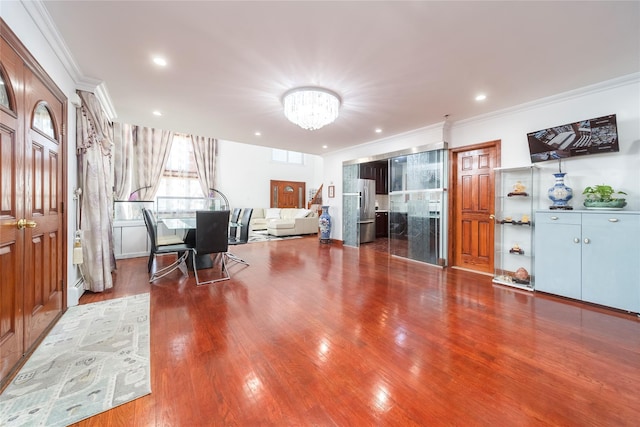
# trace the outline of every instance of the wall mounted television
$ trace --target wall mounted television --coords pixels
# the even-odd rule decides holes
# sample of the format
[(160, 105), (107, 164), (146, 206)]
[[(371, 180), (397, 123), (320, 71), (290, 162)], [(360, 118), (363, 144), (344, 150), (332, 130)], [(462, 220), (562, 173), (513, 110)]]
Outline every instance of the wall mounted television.
[(604, 116), (536, 131), (527, 134), (531, 163), (555, 159), (567, 158), (577, 156), (610, 152), (618, 152), (619, 148), (617, 131), (616, 114)]

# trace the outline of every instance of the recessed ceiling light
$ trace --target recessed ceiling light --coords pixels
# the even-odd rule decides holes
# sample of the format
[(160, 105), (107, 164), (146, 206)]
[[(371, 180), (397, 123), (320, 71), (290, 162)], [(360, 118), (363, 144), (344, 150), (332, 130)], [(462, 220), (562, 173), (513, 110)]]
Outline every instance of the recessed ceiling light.
[(153, 115), (158, 116), (162, 116), (162, 113), (161, 112), (156, 110), (157, 111), (153, 111)]
[(257, 131), (253, 134), (256, 136), (261, 136), (261, 132)]
[(481, 101), (485, 100), (487, 96), (484, 94), (480, 94), (475, 97), (476, 102), (477, 101)]
[(375, 131), (375, 133), (382, 133), (382, 129), (380, 128), (376, 128)]
[(155, 57), (154, 56), (153, 61), (156, 65), (161, 66), (163, 67), (167, 65), (167, 61), (164, 58), (160, 57)]
[(327, 145), (323, 145), (322, 147), (323, 149), (327, 149), (329, 147)]

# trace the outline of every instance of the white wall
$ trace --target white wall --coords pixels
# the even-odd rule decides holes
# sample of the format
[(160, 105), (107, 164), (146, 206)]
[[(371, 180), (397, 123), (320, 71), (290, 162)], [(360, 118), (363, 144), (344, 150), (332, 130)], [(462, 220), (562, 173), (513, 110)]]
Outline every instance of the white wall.
[[(627, 210), (640, 210), (640, 74), (635, 74), (532, 103), (499, 113), (454, 124), (451, 129), (450, 147), (458, 147), (498, 139), (502, 141), (502, 155), (501, 166), (506, 167), (522, 166), (530, 163), (526, 133), (546, 128), (616, 113), (620, 149), (619, 153), (606, 153), (569, 158), (562, 161), (562, 171), (567, 173), (564, 183), (573, 189), (574, 197), (569, 203), (576, 209), (582, 208), (583, 197), (581, 193), (586, 186), (605, 183), (627, 193)], [(547, 208), (551, 203), (547, 196), (547, 190), (554, 185), (555, 180), (552, 174), (558, 171), (558, 161), (536, 162), (538, 168), (537, 179), (538, 208)]]
[[(33, 3), (24, 3), (16, 1), (0, 1), (0, 15), (5, 22), (16, 35), (65, 95), (70, 100), (75, 93), (76, 84), (63, 63), (54, 52), (50, 43), (52, 37), (43, 35), (36, 23), (40, 19), (36, 9), (37, 5)], [(75, 150), (76, 130), (76, 108), (68, 101), (67, 138), (67, 184), (68, 192), (66, 202), (66, 209), (68, 214), (67, 235), (68, 244), (67, 251), (67, 286), (72, 288), (79, 279), (80, 275), (76, 267), (71, 264), (72, 256), (72, 247), (76, 218), (73, 191), (77, 186), (77, 171)], [(68, 306), (77, 305), (77, 300), (81, 294), (71, 290), (68, 294)]]
[[(512, 167), (530, 165), (526, 134), (533, 131), (586, 119), (612, 114), (617, 114), (620, 152), (579, 157), (563, 160), (563, 172), (567, 173), (565, 183), (574, 190), (574, 198), (570, 203), (578, 210), (582, 204), (582, 191), (586, 186), (605, 183), (627, 193), (628, 210), (640, 210), (640, 74), (634, 74), (552, 97), (472, 119), (451, 123), (446, 127), (440, 124), (402, 135), (394, 136), (324, 156), (324, 182), (336, 185), (336, 197), (332, 199), (324, 198), (325, 204), (330, 206), (329, 212), (333, 221), (331, 238), (342, 239), (342, 162), (434, 143), (444, 140), (453, 148), (501, 139), (501, 167)], [(537, 163), (538, 169), (537, 180), (538, 208), (546, 208), (550, 203), (545, 193), (555, 182), (552, 173), (557, 170), (557, 161)]]
[(270, 207), (270, 180), (297, 181), (306, 183), (306, 190), (317, 189), (322, 182), (323, 159), (319, 156), (304, 154), (304, 165), (286, 164), (272, 161), (272, 148), (221, 140), (218, 147), (217, 181), (216, 188), (228, 197), (231, 207)]

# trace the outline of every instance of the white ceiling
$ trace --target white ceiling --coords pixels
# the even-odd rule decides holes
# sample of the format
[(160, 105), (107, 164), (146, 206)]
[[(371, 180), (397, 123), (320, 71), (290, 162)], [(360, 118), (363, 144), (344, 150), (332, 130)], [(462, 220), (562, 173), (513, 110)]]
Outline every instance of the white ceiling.
[[(585, 2), (507, 2), (291, 1), (287, 2), (205, 1), (44, 1), (45, 6), (84, 77), (103, 80), (120, 121), (240, 142), (320, 154), (438, 123), (447, 115), (454, 122), (640, 71), (640, 2), (589, 1)], [(300, 129), (283, 116), (280, 97), (290, 88), (317, 84), (339, 93), (343, 100), (339, 119), (316, 132)], [(153, 55), (164, 55), (170, 64), (162, 70), (151, 62)], [(488, 99), (480, 104), (473, 98), (482, 91)], [(162, 117), (152, 116), (152, 110), (161, 110)], [(373, 133), (376, 126), (384, 129), (382, 134)]]

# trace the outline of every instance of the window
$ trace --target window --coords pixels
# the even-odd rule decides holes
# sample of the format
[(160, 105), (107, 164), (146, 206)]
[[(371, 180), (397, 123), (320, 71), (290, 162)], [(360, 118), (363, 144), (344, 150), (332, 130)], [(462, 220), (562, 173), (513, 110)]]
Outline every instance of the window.
[(273, 148), (272, 151), (272, 160), (276, 162), (288, 163), (293, 164), (304, 165), (304, 157), (303, 153), (292, 151), (277, 149)]
[(193, 151), (193, 147), (190, 136), (182, 134), (175, 134), (173, 140), (170, 154), (165, 167), (156, 196), (157, 197), (173, 196), (178, 197), (204, 197), (199, 183)]
[(45, 103), (41, 101), (37, 106), (34, 113), (33, 124), (33, 128), (34, 128), (40, 131), (44, 134), (52, 138), (55, 138), (53, 125), (53, 121), (51, 117), (50, 113)]
[(9, 97), (8, 95), (4, 77), (0, 69), (0, 105), (1, 105), (8, 109), (10, 108), (9, 101)]

